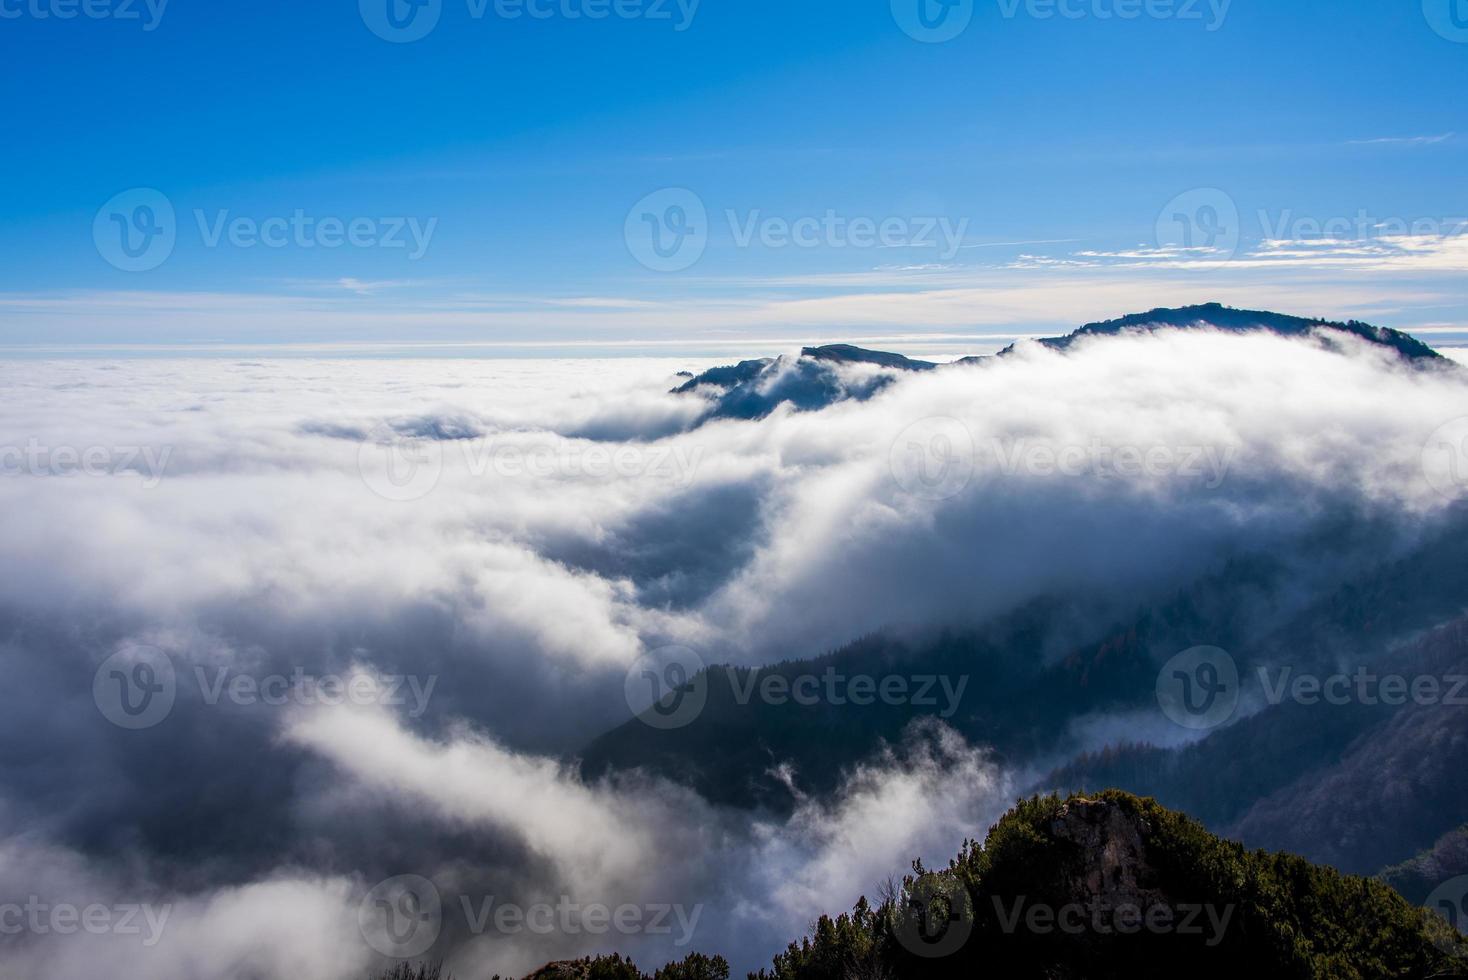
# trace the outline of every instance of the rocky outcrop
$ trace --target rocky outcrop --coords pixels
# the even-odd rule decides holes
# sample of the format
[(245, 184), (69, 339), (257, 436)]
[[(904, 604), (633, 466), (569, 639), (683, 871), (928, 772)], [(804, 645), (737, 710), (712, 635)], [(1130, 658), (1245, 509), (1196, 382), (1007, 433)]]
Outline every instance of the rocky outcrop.
[(1143, 909), (1162, 902), (1166, 899), (1158, 885), (1158, 875), (1148, 858), (1146, 843), (1154, 830), (1142, 815), (1113, 801), (1078, 798), (1064, 803), (1050, 823), (1049, 831), (1056, 840), (1072, 843), (1080, 849), (1081, 868), (1070, 884), (1070, 892), (1111, 909), (1132, 905)]

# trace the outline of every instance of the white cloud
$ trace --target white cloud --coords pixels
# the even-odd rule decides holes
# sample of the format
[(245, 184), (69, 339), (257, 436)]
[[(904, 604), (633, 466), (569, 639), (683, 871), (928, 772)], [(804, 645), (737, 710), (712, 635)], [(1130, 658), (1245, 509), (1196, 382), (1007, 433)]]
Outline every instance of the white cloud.
[(1425, 146), (1441, 144), (1454, 138), (1456, 134), (1452, 132), (1442, 134), (1408, 137), (1385, 137), (1349, 140), (1347, 145), (1392, 145)]

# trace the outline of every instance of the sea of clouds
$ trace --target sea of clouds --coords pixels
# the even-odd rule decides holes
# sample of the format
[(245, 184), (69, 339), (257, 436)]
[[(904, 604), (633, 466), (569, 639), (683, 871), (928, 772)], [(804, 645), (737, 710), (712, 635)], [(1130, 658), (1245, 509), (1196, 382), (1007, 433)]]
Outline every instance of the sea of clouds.
[[(1123, 607), (1251, 549), (1299, 555), (1299, 579), (1331, 579), (1422, 540), (1462, 494), (1468, 389), (1461, 370), (1411, 368), (1351, 337), (1319, 343), (1198, 331), (1085, 342), (1064, 355), (1031, 345), (1000, 361), (904, 376), (872, 399), (754, 421), (700, 421), (705, 397), (669, 395), (677, 371), (710, 365), (667, 360), (67, 360), (0, 363), (0, 507), (8, 516), (0, 547), (0, 977), (359, 977), (391, 960), (367, 919), (401, 875), (429, 881), (441, 905), (427, 959), (445, 958), (458, 978), (522, 974), (551, 959), (613, 949), (637, 954), (645, 969), (698, 948), (754, 969), (823, 912), (842, 912), (920, 857), (939, 864), (1010, 804), (1016, 778), (941, 725), (925, 725), (849, 774), (838, 795), (800, 800), (789, 818), (726, 811), (651, 776), (582, 781), (574, 752), (630, 715), (623, 689), (629, 667), (676, 644), (709, 662), (756, 664), (816, 655), (884, 626), (976, 623), (1040, 595), (1081, 594)], [(118, 711), (111, 680), (167, 666), (173, 681), (167, 715), (144, 724)], [(552, 930), (483, 927), (484, 904), (579, 906)], [(1321, 527), (1372, 526), (1366, 553), (1316, 561)], [(643, 926), (595, 931), (584, 916), (588, 905), (641, 908)], [(649, 908), (678, 906), (666, 933), (646, 927)]]

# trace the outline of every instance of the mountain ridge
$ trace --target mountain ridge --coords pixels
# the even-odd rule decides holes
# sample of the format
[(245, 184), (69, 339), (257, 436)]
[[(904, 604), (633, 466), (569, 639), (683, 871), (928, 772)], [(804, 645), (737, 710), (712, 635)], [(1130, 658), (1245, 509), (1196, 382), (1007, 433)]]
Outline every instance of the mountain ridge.
[[(992, 363), (1015, 353), (1020, 344), (1013, 344), (992, 355), (970, 356), (946, 363), (918, 360), (897, 353), (867, 349), (850, 343), (803, 347), (799, 355), (758, 358), (706, 370), (671, 390), (670, 394), (685, 395), (705, 389), (718, 392), (710, 409), (694, 422), (695, 426), (717, 419), (758, 420), (787, 404), (797, 411), (819, 410), (841, 401), (870, 399), (903, 375)], [(1080, 340), (1164, 329), (1213, 329), (1233, 333), (1265, 332), (1292, 338), (1308, 337), (1318, 330), (1339, 331), (1391, 350), (1414, 365), (1453, 365), (1452, 361), (1406, 332), (1356, 321), (1340, 321), (1234, 308), (1212, 302), (1183, 307), (1163, 308), (1084, 325), (1068, 334), (1034, 341), (1044, 347), (1064, 353)], [(874, 369), (877, 373), (852, 375), (846, 368)]]

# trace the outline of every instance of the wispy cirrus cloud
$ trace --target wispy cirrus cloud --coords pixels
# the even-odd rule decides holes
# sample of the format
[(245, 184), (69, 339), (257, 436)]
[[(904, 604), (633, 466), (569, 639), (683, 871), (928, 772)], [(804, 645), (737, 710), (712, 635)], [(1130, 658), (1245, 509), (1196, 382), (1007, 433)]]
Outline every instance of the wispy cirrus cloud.
[(1456, 132), (1448, 132), (1443, 134), (1405, 137), (1383, 137), (1348, 140), (1346, 145), (1358, 146), (1375, 145), (1422, 146), (1436, 145), (1447, 142), (1455, 138)]
[(1062, 256), (1022, 255), (1012, 264), (1015, 269), (1049, 268), (1211, 270), (1267, 270), (1304, 269), (1415, 275), (1468, 272), (1468, 219), (1433, 223), (1443, 231), (1435, 234), (1373, 234), (1379, 227), (1366, 227), (1364, 237), (1267, 238), (1237, 253), (1218, 247), (1164, 245), (1115, 250), (1087, 250)]

